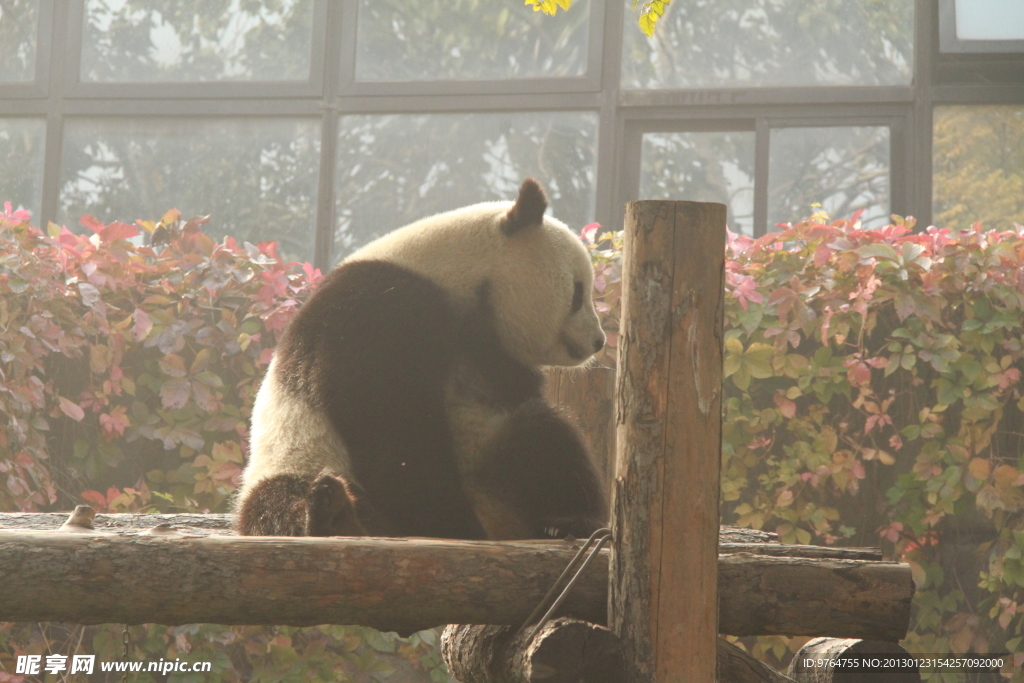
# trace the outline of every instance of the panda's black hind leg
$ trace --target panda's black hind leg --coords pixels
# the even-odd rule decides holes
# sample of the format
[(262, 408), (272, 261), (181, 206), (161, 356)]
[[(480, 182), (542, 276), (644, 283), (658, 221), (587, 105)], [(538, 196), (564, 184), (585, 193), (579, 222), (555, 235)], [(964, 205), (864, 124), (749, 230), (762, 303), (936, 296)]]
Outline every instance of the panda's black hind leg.
[(522, 403), (507, 419), (492, 444), (483, 467), (481, 481), (485, 489), (512, 509), (526, 525), (533, 538), (563, 538), (568, 535), (585, 539), (595, 530), (608, 524), (607, 494), (578, 431), (552, 407), (540, 398)]
[(357, 500), (348, 482), (344, 478), (329, 474), (318, 477), (291, 475), (279, 475), (262, 480), (252, 488), (237, 514), (235, 528), (240, 535), (321, 536), (348, 535), (364, 535), (365, 531), (356, 513)]
[(365, 531), (356, 514), (356, 500), (348, 481), (339, 476), (324, 474), (314, 481), (307, 494), (307, 516), (305, 530), (306, 536), (365, 536)]

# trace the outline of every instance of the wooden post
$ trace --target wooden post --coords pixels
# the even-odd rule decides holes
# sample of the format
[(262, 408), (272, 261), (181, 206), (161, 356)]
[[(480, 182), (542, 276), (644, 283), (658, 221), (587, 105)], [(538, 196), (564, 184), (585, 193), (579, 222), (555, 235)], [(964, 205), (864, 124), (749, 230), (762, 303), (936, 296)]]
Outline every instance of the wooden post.
[(617, 384), (617, 459), (612, 518), (614, 540), (610, 573), (609, 614), (611, 628), (623, 641), (629, 683), (713, 683), (716, 679), (716, 652), (718, 627), (717, 558), (721, 432), (722, 330), (724, 295), (725, 207), (720, 204), (679, 201), (638, 201), (627, 204), (625, 222), (622, 308)]
[(546, 373), (545, 394), (551, 403), (564, 410), (579, 429), (584, 438), (607, 491), (611, 492), (615, 466), (615, 448), (614, 389), (616, 373), (614, 368), (596, 366), (587, 368), (549, 368)]

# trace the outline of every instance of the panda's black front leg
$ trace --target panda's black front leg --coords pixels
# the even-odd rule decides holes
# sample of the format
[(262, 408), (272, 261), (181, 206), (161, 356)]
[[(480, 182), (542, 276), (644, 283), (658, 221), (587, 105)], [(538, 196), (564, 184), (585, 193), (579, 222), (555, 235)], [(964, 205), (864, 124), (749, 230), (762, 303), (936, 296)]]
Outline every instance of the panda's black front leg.
[(576, 429), (543, 400), (535, 399), (521, 404), (506, 420), (493, 442), (481, 472), (481, 481), (484, 487), (519, 516), (534, 538), (586, 537), (608, 523), (607, 497), (598, 474)]

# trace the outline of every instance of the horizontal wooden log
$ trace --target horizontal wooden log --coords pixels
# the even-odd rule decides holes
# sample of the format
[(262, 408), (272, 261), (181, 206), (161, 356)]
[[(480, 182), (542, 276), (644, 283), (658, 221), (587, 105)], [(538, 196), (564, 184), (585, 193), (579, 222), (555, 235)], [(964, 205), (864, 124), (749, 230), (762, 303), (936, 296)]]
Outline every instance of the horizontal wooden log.
[(531, 640), (532, 626), (522, 630), (514, 626), (472, 625), (448, 625), (441, 637), (442, 655), (452, 675), (461, 683), (550, 683), (560, 681), (585, 681), (589, 683), (622, 683), (624, 679), (624, 662), (619, 639), (605, 627), (565, 617), (549, 621)]
[[(764, 556), (743, 553), (719, 556), (720, 611), (723, 623), (720, 628), (721, 633), (738, 636), (769, 634), (803, 635), (822, 634), (837, 637), (856, 637), (871, 640), (897, 641), (906, 636), (914, 587), (907, 564), (859, 560)], [(849, 633), (872, 634), (854, 636)]]
[[(612, 633), (603, 627), (562, 617), (546, 625), (533, 640), (529, 640), (530, 628), (523, 631), (511, 626), (450, 625), (444, 629), (441, 641), (443, 658), (453, 676), (461, 683), (548, 683), (552, 681), (585, 681), (589, 683), (621, 683), (624, 679), (621, 645)], [(757, 660), (743, 650), (721, 637), (717, 642), (718, 683), (795, 683), (792, 679)]]
[[(95, 515), (93, 522), (96, 530), (124, 534), (139, 534), (158, 526), (172, 527), (177, 533), (196, 536), (209, 535), (233, 535), (234, 515), (220, 513), (198, 514), (173, 514), (127, 513), (108, 514), (100, 513)], [(0, 513), (0, 529), (15, 530), (54, 530), (60, 528), (69, 518), (69, 512), (29, 513), (15, 512), (11, 513)], [(779, 547), (818, 547), (814, 546), (783, 546), (775, 533), (724, 525), (720, 529), (720, 543), (737, 545), (750, 544), (773, 544)]]
[(852, 559), (881, 561), (883, 557), (879, 548), (843, 548), (823, 546), (796, 545), (773, 543), (737, 543), (719, 542), (719, 554), (749, 553), (785, 557), (796, 557), (830, 559)]
[[(421, 539), (231, 537), (229, 516), (97, 515), (96, 531), (56, 532), (66, 515), (7, 514), (0, 518), (0, 577), (0, 621), (59, 621), (81, 623), (201, 623), (311, 625), (324, 623), (357, 624), (406, 633), (441, 624), (521, 624), (580, 546), (562, 541), (480, 542)], [(721, 632), (736, 635), (824, 635), (896, 641), (906, 634), (913, 586), (908, 565), (863, 560), (778, 557), (743, 552), (719, 556)], [(607, 597), (607, 552), (603, 552), (574, 588), (561, 614), (605, 624)], [(721, 537), (738, 541), (771, 537), (726, 528)]]
[(851, 659), (863, 656), (868, 658), (912, 660), (911, 656), (898, 643), (822, 637), (814, 639), (806, 643), (792, 659), (787, 674), (798, 683), (858, 683), (862, 681), (876, 680), (888, 683), (920, 683), (921, 677), (917, 667), (896, 668), (890, 667), (880, 671), (855, 670), (849, 666)]

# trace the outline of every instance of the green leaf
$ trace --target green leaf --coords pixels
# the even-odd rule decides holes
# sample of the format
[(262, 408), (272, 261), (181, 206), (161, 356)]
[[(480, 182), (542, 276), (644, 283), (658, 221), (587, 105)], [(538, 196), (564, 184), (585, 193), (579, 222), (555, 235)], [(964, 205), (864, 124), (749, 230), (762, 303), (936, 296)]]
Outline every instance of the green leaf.
[(864, 260), (875, 258), (874, 259), (880, 258), (895, 262), (899, 262), (899, 253), (892, 246), (882, 243), (876, 243), (857, 248), (853, 251)]

